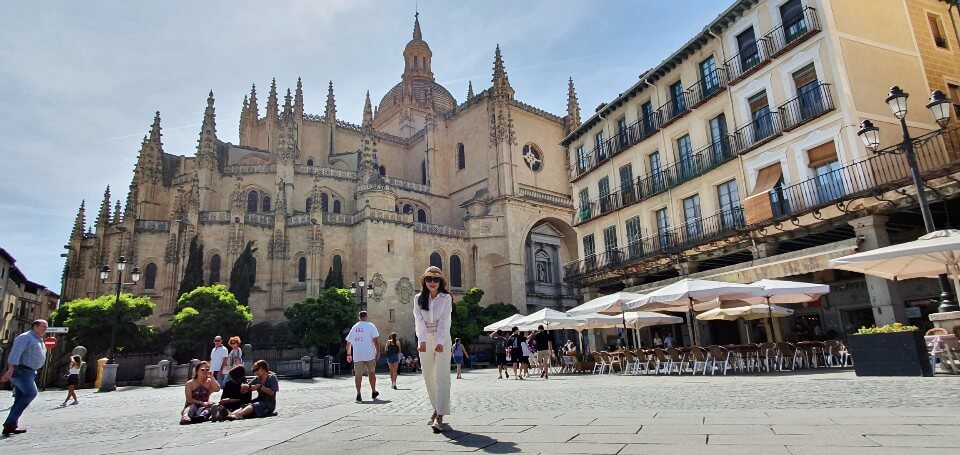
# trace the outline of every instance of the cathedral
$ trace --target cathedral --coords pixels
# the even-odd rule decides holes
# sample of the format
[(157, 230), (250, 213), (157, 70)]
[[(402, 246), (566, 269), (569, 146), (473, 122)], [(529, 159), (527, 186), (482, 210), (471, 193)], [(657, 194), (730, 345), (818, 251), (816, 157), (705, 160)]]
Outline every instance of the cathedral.
[(249, 300), (255, 323), (283, 324), (283, 309), (319, 292), (329, 271), (341, 273), (346, 285), (365, 279), (364, 306), (384, 333), (395, 331), (402, 337), (413, 338), (412, 296), (418, 291), (418, 275), (431, 264), (443, 268), (455, 299), (474, 285), (485, 292), (483, 303), (508, 302), (524, 314), (545, 307), (561, 309), (576, 305), (575, 290), (564, 283), (560, 265), (577, 258), (576, 235), (571, 227), (570, 164), (559, 141), (581, 122), (573, 81), (569, 81), (567, 114), (561, 117), (518, 101), (511, 86), (499, 45), (494, 52), (491, 86), (474, 94), (472, 83), (462, 103), (435, 81), (431, 51), (415, 18), (412, 37), (403, 50), (404, 73), (374, 107), (368, 91), (360, 124), (338, 119), (333, 84), (328, 84), (322, 114), (308, 114), (301, 79), (283, 95), (272, 82), (262, 111), (255, 85), (243, 102), (239, 125), (239, 145), (218, 139), (213, 92), (208, 97), (195, 153), (179, 155), (164, 150), (159, 111), (142, 143), (125, 203), (114, 202), (108, 186), (92, 225), (86, 222), (85, 204), (81, 204), (71, 234), (64, 277), (64, 301), (112, 293), (112, 286), (100, 282), (97, 271), (122, 255), (143, 274), (127, 291), (151, 297), (157, 308), (148, 323), (168, 328), (193, 235), (204, 243), (204, 282), (228, 284), (232, 265), (249, 240), (256, 249), (256, 282)]

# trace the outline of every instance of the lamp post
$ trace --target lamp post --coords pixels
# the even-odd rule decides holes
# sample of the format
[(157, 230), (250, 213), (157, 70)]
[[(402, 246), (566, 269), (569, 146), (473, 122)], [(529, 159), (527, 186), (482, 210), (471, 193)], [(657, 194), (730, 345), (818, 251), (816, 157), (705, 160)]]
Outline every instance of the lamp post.
[[(930, 209), (926, 197), (913, 143), (906, 124), (907, 104), (908, 94), (904, 92), (897, 86), (892, 86), (886, 101), (895, 117), (900, 121), (902, 136), (902, 142), (895, 153), (903, 153), (909, 166), (912, 178), (917, 191), (918, 200), (926, 232), (930, 233), (936, 230)], [(926, 106), (930, 111), (938, 125), (943, 128), (949, 123), (951, 103), (941, 91), (937, 90), (931, 94), (930, 101)], [(940, 297), (941, 303), (937, 312), (947, 312), (960, 310), (952, 292), (946, 273), (938, 275), (938, 280), (941, 292)], [(875, 127), (870, 120), (863, 120), (857, 134), (861, 139), (867, 148), (876, 153), (879, 149), (879, 128)]]
[[(350, 292), (355, 296), (359, 295), (359, 307), (362, 311), (366, 310), (366, 298), (373, 295), (373, 288), (372, 284), (366, 284), (364, 277), (361, 276), (356, 282), (351, 282), (350, 288)], [(366, 292), (363, 292), (365, 288)]]
[(140, 272), (138, 267), (134, 267), (130, 274), (131, 282), (123, 283), (123, 275), (127, 264), (124, 256), (120, 256), (116, 265), (117, 275), (117, 282), (106, 283), (106, 280), (109, 276), (111, 271), (108, 265), (103, 265), (100, 274), (101, 282), (105, 284), (116, 284), (114, 311), (109, 346), (107, 354), (108, 363), (112, 364), (115, 363), (114, 354), (119, 315), (120, 311), (120, 295), (122, 285), (134, 285), (140, 280)]

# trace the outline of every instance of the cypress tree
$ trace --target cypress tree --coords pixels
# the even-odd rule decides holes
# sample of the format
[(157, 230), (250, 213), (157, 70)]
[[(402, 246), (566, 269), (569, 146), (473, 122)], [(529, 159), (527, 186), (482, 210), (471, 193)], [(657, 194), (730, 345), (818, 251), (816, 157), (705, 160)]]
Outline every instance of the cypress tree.
[(238, 257), (231, 271), (229, 291), (233, 294), (242, 305), (249, 306), (249, 301), (250, 291), (255, 283), (256, 267), (255, 260), (252, 253), (258, 249), (253, 248), (254, 241), (248, 241), (244, 249)]
[(332, 267), (330, 267), (327, 275), (324, 281), (324, 289), (335, 288), (335, 280), (334, 271)]
[(203, 286), (203, 244), (199, 241), (198, 236), (194, 235), (190, 242), (188, 259), (181, 282), (179, 286), (178, 297), (199, 287)]

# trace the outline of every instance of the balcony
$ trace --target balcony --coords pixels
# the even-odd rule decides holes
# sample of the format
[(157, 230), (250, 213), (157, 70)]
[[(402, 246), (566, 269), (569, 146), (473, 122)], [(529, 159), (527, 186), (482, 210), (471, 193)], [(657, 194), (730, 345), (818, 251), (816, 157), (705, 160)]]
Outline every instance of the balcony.
[(817, 118), (830, 111), (834, 110), (834, 106), (830, 89), (830, 84), (821, 83), (816, 86), (807, 90), (796, 97), (783, 104), (778, 108), (783, 124), (783, 131), (789, 131)]
[(660, 127), (662, 128), (667, 126), (690, 111), (686, 98), (686, 91), (679, 97), (672, 97), (663, 105), (656, 110), (658, 116), (662, 121)]
[(736, 148), (737, 154), (743, 154), (781, 135), (783, 130), (781, 116), (779, 111), (773, 111), (757, 116), (752, 122), (741, 127), (734, 132)]
[(642, 117), (635, 122), (605, 141), (601, 147), (596, 147), (585, 154), (583, 158), (574, 157), (575, 162), (571, 170), (571, 182), (577, 179), (600, 165), (608, 158), (615, 156), (636, 144), (654, 135), (659, 129), (658, 113), (654, 112), (651, 117)]
[(766, 42), (771, 59), (780, 55), (804, 41), (821, 30), (815, 8), (805, 7), (801, 15), (780, 25), (762, 38)]
[(697, 107), (725, 90), (727, 85), (727, 71), (723, 68), (718, 68), (708, 75), (703, 77), (694, 84), (687, 88), (686, 95), (689, 109), (693, 109)]
[(769, 63), (770, 59), (765, 42), (761, 39), (756, 41), (754, 47), (745, 51), (740, 52), (729, 59), (724, 63), (729, 77), (729, 84), (733, 84), (741, 80)]

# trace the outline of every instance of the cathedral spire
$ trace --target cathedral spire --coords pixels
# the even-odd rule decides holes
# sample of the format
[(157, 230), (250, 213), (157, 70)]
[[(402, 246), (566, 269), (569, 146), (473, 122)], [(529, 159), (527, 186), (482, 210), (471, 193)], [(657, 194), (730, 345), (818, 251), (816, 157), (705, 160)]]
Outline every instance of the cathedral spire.
[(248, 122), (248, 107), (249, 103), (247, 94), (245, 95), (243, 100), (241, 112), (240, 123), (242, 126)]
[(300, 77), (298, 77), (294, 97), (294, 106), (293, 108), (295, 117), (298, 121), (303, 118), (304, 110), (304, 103), (302, 86), (302, 82)]
[(272, 81), (270, 91), (268, 96), (266, 117), (268, 121), (272, 120), (276, 121), (278, 114), (278, 97), (275, 77)]
[(248, 122), (254, 123), (254, 124), (258, 121), (259, 117), (257, 98), (256, 89), (255, 84), (253, 84), (249, 98), (249, 103), (247, 107), (248, 111), (248, 115), (247, 118)]
[(418, 19), (419, 13), (417, 13), (419, 12), (415, 13), (415, 20), (413, 34), (413, 39), (416, 40), (422, 40), (422, 34), (420, 24)]
[(212, 90), (208, 94), (207, 102), (202, 123), (200, 135), (196, 154), (199, 167), (204, 167), (211, 168), (216, 166), (216, 124), (215, 117), (214, 96)]
[(107, 185), (100, 208), (98, 216), (96, 223), (97, 226), (104, 226), (110, 223), (110, 204), (111, 200), (110, 193), (110, 189), (109, 185)]
[(373, 126), (373, 120), (374, 120), (370, 95), (369, 91), (367, 91), (365, 101), (363, 112), (363, 117), (362, 126), (365, 128), (369, 128)]
[(423, 39), (420, 25), (418, 17), (420, 13), (416, 13), (412, 40), (407, 43), (403, 53), (405, 64), (405, 69), (402, 77), (405, 81), (416, 77), (433, 79), (433, 74), (431, 68), (432, 51), (430, 50), (429, 46)]
[(571, 76), (569, 79), (568, 86), (567, 115), (566, 120), (568, 133), (581, 124), (580, 108), (573, 81)]
[(113, 219), (112, 223), (114, 224), (118, 224), (122, 221), (121, 217), (122, 213), (121, 208), (121, 203), (119, 199), (117, 199), (115, 203), (113, 215)]
[(160, 112), (156, 111), (154, 120), (151, 126), (149, 141), (152, 145), (157, 146), (159, 151), (162, 152), (162, 142), (161, 123)]
[(468, 81), (468, 88), (466, 100), (468, 101), (474, 97), (474, 91), (472, 85), (472, 81)]
[(501, 96), (512, 99), (515, 93), (511, 86), (505, 69), (499, 44), (497, 44), (495, 52), (495, 57), (492, 83), (493, 81), (493, 88), (492, 86), (494, 96)]
[(328, 86), (328, 92), (326, 100), (325, 113), (325, 118), (328, 123), (335, 123), (336, 119), (336, 110), (334, 94), (333, 85), (331, 80)]
[(293, 114), (293, 110), (291, 90), (288, 87), (286, 94), (284, 98), (284, 104), (282, 114), (282, 118), (285, 120), (290, 118)]
[(74, 225), (71, 234), (71, 239), (80, 239), (80, 238), (84, 232), (85, 222), (85, 200), (82, 201), (76, 216)]

